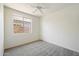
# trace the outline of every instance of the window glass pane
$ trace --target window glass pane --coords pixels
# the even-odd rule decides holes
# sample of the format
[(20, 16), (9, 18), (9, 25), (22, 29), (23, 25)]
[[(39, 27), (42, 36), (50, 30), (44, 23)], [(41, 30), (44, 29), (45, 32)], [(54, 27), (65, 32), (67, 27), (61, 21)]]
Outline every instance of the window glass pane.
[(13, 23), (14, 29), (14, 33), (23, 33), (24, 32), (23, 19), (22, 17), (16, 15), (14, 16), (13, 17)]
[(31, 22), (28, 22), (24, 21), (24, 32), (30, 32), (31, 28)]
[(31, 19), (24, 18), (24, 21), (31, 22)]
[(23, 21), (23, 17), (21, 16), (14, 15), (13, 17), (14, 19)]

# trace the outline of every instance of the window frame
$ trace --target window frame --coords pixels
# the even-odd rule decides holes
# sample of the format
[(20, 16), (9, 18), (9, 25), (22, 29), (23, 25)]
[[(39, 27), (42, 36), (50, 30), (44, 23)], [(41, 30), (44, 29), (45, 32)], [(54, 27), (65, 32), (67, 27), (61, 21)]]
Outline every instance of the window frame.
[[(16, 33), (32, 33), (32, 20), (33, 19), (29, 18), (23, 16), (13, 15), (13, 32)], [(19, 17), (22, 18), (23, 24), (23, 29), (25, 27), (24, 24), (25, 26), (24, 21), (25, 23), (24, 18), (25, 18), (30, 20), (30, 24), (29, 31), (26, 32), (25, 30), (22, 32), (15, 32), (14, 29), (15, 31), (14, 26), (14, 20), (18, 20), (15, 18)], [(26, 22), (28, 22), (27, 20)], [(15, 22), (15, 24), (16, 24), (16, 23)]]

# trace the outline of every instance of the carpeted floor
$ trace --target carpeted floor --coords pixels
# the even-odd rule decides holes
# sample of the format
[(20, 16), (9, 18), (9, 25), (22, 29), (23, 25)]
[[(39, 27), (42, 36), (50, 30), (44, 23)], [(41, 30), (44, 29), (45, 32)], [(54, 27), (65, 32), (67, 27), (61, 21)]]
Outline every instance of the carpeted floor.
[(79, 53), (73, 51), (60, 47), (53, 44), (48, 43), (43, 41), (39, 41), (35, 42), (32, 42), (34, 43), (24, 45), (22, 46), (16, 47), (11, 49), (5, 50), (4, 56), (79, 56)]

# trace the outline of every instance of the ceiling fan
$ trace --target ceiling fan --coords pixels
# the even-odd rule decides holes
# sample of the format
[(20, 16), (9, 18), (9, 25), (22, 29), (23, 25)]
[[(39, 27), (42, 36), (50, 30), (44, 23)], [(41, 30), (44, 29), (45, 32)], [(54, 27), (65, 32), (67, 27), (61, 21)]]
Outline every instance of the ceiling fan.
[(45, 8), (43, 8), (45, 7), (40, 4), (36, 4), (34, 5), (30, 5), (36, 9), (32, 12), (35, 13), (39, 11), (42, 15), (44, 13), (43, 9), (47, 9)]
[(46, 9), (41, 6), (36, 6), (35, 10), (32, 12), (34, 13), (38, 11), (42, 14), (43, 14), (43, 10), (41, 9)]

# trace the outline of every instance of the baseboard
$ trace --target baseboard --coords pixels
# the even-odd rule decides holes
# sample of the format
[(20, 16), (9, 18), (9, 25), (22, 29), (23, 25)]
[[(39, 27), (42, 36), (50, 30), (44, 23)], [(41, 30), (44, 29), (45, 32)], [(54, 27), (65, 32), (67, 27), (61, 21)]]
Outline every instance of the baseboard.
[(27, 44), (27, 45), (35, 42), (41, 41), (43, 40), (38, 39), (40, 40), (37, 40), (26, 43), (16, 46), (4, 49), (4, 51), (7, 50), (18, 47), (23, 46)]
[(65, 49), (70, 50), (76, 53), (79, 53), (79, 52), (68, 48), (62, 46), (55, 43), (50, 42), (50, 41), (45, 40), (41, 40), (52, 44), (53, 44), (60, 47)]

